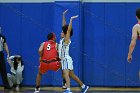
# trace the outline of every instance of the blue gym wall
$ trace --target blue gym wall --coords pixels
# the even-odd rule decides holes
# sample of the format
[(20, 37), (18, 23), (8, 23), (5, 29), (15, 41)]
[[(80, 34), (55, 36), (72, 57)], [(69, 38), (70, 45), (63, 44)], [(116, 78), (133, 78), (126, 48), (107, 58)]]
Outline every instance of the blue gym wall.
[[(102, 3), (94, 2), (94, 3), (74, 1), (69, 2), (59, 1), (54, 2), (44, 3), (0, 3), (0, 24), (3, 29), (2, 33), (6, 36), (9, 47), (10, 53), (11, 55), (18, 54), (22, 55), (25, 67), (23, 85), (35, 85), (36, 75), (37, 75), (39, 62), (38, 61), (39, 56), (38, 53), (38, 49), (41, 43), (46, 40), (46, 35), (50, 32), (55, 32), (57, 37), (57, 42), (59, 43), (62, 21), (62, 12), (67, 9), (69, 9), (68, 14), (65, 16), (68, 24), (71, 16), (79, 14), (79, 18), (74, 20), (73, 23), (74, 34), (71, 39), (72, 43), (70, 53), (73, 59), (74, 63), (74, 70), (76, 75), (86, 84), (92, 86), (140, 86), (139, 81), (139, 76), (138, 76), (140, 61), (139, 55), (140, 47), (140, 41), (137, 41), (137, 45), (133, 54), (133, 59), (131, 65), (127, 61), (127, 57), (128, 49), (131, 38), (131, 30), (134, 24), (137, 23), (135, 16), (135, 10), (140, 7), (140, 3)], [(62, 82), (61, 73), (61, 69), (56, 73), (50, 71), (42, 77), (41, 85), (56, 86), (60, 86)], [(74, 81), (72, 81), (72, 86), (77, 86), (78, 84)], [(7, 72), (9, 72), (9, 66), (6, 62), (7, 66)], [(2, 81), (0, 78), (0, 85), (2, 85)]]

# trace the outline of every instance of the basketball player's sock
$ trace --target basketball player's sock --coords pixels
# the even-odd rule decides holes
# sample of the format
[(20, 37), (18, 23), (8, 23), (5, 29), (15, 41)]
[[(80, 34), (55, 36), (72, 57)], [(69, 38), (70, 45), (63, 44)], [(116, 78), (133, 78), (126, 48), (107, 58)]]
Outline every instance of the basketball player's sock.
[(67, 83), (66, 82), (65, 78), (64, 80), (63, 78), (63, 84)]
[(36, 86), (36, 89), (40, 88), (40, 86)]
[(83, 90), (85, 88), (85, 84), (84, 83), (81, 87)]

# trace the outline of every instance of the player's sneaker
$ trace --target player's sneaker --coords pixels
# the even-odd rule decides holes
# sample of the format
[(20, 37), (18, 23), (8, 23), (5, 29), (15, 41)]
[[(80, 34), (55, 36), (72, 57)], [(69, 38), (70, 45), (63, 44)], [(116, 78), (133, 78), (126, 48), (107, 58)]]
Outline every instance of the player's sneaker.
[(35, 89), (34, 93), (39, 93), (40, 92), (40, 88), (35, 88)]
[(82, 89), (81, 93), (86, 93), (89, 88), (89, 86), (84, 86), (86, 87)]
[(73, 93), (69, 90), (66, 90), (62, 93)]
[(20, 89), (18, 85), (16, 87), (16, 91), (19, 91)]
[(63, 83), (63, 84), (62, 88), (65, 89), (67, 88), (66, 83)]

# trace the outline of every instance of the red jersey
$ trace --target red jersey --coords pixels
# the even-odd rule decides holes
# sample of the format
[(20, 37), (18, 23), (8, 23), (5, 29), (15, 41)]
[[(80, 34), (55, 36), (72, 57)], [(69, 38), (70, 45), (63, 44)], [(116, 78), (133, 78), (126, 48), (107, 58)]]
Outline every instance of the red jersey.
[(42, 60), (50, 61), (51, 60), (56, 60), (58, 57), (57, 44), (57, 43), (51, 40), (47, 41), (44, 43), (43, 52)]

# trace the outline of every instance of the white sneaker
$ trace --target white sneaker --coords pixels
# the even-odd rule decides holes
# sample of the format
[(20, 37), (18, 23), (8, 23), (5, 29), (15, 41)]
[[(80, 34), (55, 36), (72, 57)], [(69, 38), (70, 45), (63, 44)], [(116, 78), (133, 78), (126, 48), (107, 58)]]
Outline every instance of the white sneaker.
[(16, 91), (19, 91), (20, 90), (18, 85), (17, 87), (16, 85)]
[(66, 89), (67, 88), (66, 84), (67, 83), (63, 84), (62, 89)]
[(34, 93), (39, 93), (40, 92), (40, 88), (35, 88), (35, 89)]
[(86, 93), (89, 88), (89, 86), (85, 86), (85, 88), (83, 88), (81, 93)]
[(66, 90), (62, 93), (73, 93), (69, 90)]

